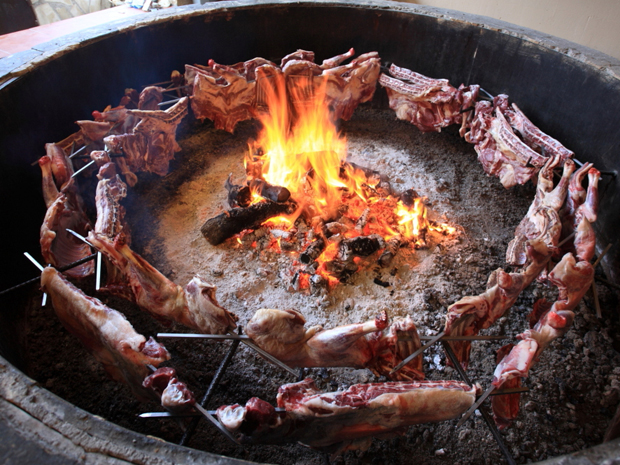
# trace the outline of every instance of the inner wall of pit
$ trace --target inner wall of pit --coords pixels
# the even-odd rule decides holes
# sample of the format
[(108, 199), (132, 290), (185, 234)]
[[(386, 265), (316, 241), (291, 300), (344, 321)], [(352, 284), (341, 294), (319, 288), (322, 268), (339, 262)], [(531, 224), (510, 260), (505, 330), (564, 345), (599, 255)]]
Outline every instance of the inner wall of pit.
[[(500, 22), (448, 11), (387, 2), (226, 2), (153, 15), (152, 19), (126, 20), (100, 30), (91, 30), (0, 61), (0, 180), (3, 264), (0, 274), (0, 290), (32, 277), (36, 272), (21, 254), (26, 250), (38, 257), (38, 231), (45, 212), (41, 194), (39, 169), (30, 165), (44, 154), (44, 143), (60, 140), (78, 129), (73, 121), (91, 118), (91, 112), (117, 103), (125, 88), (166, 80), (173, 69), (182, 70), (187, 62), (205, 64), (209, 58), (226, 65), (259, 56), (278, 62), (281, 57), (299, 48), (313, 50), (320, 59), (342, 53), (353, 46), (358, 54), (377, 50), (385, 64), (392, 62), (436, 78), (447, 78), (453, 85), (478, 83), (491, 94), (507, 93), (535, 123), (573, 150), (580, 161), (592, 161), (599, 170), (619, 169), (620, 128), (620, 82), (616, 74), (620, 62), (587, 49)], [(0, 297), (0, 354), (20, 369), (23, 365), (20, 341), (23, 333), (23, 302), (31, 288)], [(596, 224), (599, 249), (614, 240), (620, 221), (618, 178), (605, 177), (602, 183), (601, 214)], [(606, 259), (607, 270), (612, 275), (620, 269), (620, 253), (615, 246)], [(39, 62), (28, 67), (30, 60)]]

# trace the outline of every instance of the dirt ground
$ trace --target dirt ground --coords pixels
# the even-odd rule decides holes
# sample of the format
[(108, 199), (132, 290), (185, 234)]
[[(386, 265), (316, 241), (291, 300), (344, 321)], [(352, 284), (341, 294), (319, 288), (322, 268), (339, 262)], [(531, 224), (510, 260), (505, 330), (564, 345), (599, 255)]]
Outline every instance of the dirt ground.
[[(184, 285), (197, 273), (216, 286), (219, 304), (238, 315), (242, 327), (259, 308), (293, 308), (302, 312), (309, 325), (322, 324), (325, 328), (366, 321), (385, 308), (391, 317), (411, 315), (421, 334), (432, 335), (442, 330), (447, 307), (464, 296), (481, 294), (491, 271), (505, 266), (505, 249), (534, 196), (534, 188), (530, 185), (505, 190), (497, 179), (485, 176), (472, 148), (451, 128), (441, 133), (424, 134), (408, 123), (395, 120), (393, 111), (359, 107), (353, 119), (340, 127), (348, 139), (350, 160), (388, 175), (396, 191), (412, 188), (428, 198), (428, 209), (436, 218), (457, 226), (458, 232), (451, 237), (433, 236), (428, 249), (403, 249), (388, 269), (369, 266), (345, 284), (314, 294), (288, 291), (282, 275), (292, 257), (240, 246), (234, 241), (211, 247), (199, 232), (204, 221), (225, 209), (226, 192), (222, 185), (230, 172), (241, 178), (248, 138), (256, 136), (257, 124), (250, 122), (240, 124), (234, 135), (213, 129), (212, 124), (187, 120), (178, 131), (181, 151), (171, 165), (171, 173), (163, 178), (143, 174), (125, 202), (132, 231), (133, 248), (177, 284)], [(597, 285), (604, 318), (597, 320), (590, 291), (578, 307), (572, 330), (549, 346), (523, 383), (530, 391), (522, 395), (519, 419), (501, 434), (517, 463), (529, 463), (599, 444), (620, 399), (620, 362), (616, 295), (603, 285)], [(475, 416), (456, 430), (456, 421), (412, 426), (405, 435), (385, 440), (374, 439), (368, 451), (347, 452), (334, 458), (297, 444), (286, 446), (236, 446), (225, 439), (215, 428), (203, 420), (188, 446), (250, 461), (284, 464), (389, 464), (412, 463), (452, 465), (503, 463), (503, 457), (481, 416)], [(55, 393), (83, 409), (139, 432), (178, 443), (183, 429), (175, 420), (139, 419), (138, 413), (161, 410), (161, 406), (137, 402), (128, 388), (108, 379), (100, 366), (60, 324), (50, 306), (41, 309), (39, 295), (31, 303), (28, 335), (29, 375)], [(254, 396), (273, 403), (279, 386), (297, 380), (241, 345), (207, 409), (245, 401)], [(538, 297), (554, 298), (553, 288), (535, 282), (519, 298), (510, 312), (482, 334), (507, 335), (509, 340), (474, 342), (468, 376), (484, 388), (489, 385), (495, 366), (495, 351), (528, 327), (527, 316)], [(176, 368), (180, 378), (201, 398), (231, 343), (168, 339), (162, 341), (173, 356), (167, 364)], [(136, 307), (120, 299), (95, 293), (92, 281), (81, 284), (85, 291), (126, 314), (138, 332), (148, 336), (164, 331), (185, 332), (185, 328), (163, 328)], [(380, 381), (370, 371), (337, 368), (306, 370), (319, 386), (329, 392), (357, 383)], [(428, 379), (459, 379), (458, 373), (448, 367), (439, 344), (425, 352), (425, 371)], [(374, 278), (390, 284), (386, 287), (376, 284)]]

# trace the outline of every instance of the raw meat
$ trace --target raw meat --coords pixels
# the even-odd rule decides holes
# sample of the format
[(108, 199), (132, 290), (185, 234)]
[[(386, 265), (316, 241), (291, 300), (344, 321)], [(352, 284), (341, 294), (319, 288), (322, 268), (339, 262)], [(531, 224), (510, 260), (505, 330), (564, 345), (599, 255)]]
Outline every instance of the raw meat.
[(41, 282), (42, 290), (49, 295), (56, 314), (66, 329), (77, 337), (91, 354), (101, 363), (108, 374), (114, 379), (128, 385), (139, 399), (146, 400), (151, 397), (150, 393), (142, 387), (142, 381), (149, 372), (148, 366), (157, 366), (171, 357), (163, 346), (151, 338), (147, 340), (141, 335), (137, 333), (122, 314), (104, 305), (97, 299), (89, 297), (70, 283), (54, 268), (48, 267), (42, 273)]
[(277, 407), (284, 408), (286, 412), (277, 412), (273, 406), (257, 398), (250, 399), (244, 408), (238, 405), (220, 407), (217, 412), (220, 422), (232, 432), (238, 432), (243, 442), (262, 444), (279, 444), (293, 442), (300, 442), (311, 447), (329, 452), (342, 452), (348, 450), (368, 448), (373, 437), (389, 437), (405, 433), (408, 426), (421, 423), (443, 421), (456, 418), (472, 405), (475, 399), (476, 389), (460, 382), (446, 381), (392, 382), (354, 385), (345, 391), (321, 393), (312, 380), (308, 378), (301, 382), (281, 386), (277, 398)]
[(133, 301), (163, 324), (169, 325), (174, 321), (202, 333), (223, 334), (236, 327), (236, 316), (219, 306), (215, 298), (215, 288), (196, 276), (188, 284), (185, 289), (169, 280), (139, 255), (132, 251), (121, 233), (113, 240), (92, 230), (87, 239), (118, 269), (132, 292), (128, 293), (126, 289), (109, 288), (109, 291), (124, 297), (130, 296)]
[(347, 325), (325, 330), (320, 326), (314, 326), (306, 330), (304, 326), (305, 320), (301, 313), (294, 310), (261, 309), (257, 311), (247, 325), (246, 331), (256, 344), (283, 362), (293, 367), (341, 367), (370, 368), (377, 376), (385, 375), (400, 380), (422, 379), (424, 375), (422, 371), (422, 357), (417, 357), (398, 372), (390, 376), (390, 371), (401, 361), (421, 346), (419, 336), (411, 318), (397, 319), (389, 328), (387, 315), (384, 311), (374, 319), (364, 323)]

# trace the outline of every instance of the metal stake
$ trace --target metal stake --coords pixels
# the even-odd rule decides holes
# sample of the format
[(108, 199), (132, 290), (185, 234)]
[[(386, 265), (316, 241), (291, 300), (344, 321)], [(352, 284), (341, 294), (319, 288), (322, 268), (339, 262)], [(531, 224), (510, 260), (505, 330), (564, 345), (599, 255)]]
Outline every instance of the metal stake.
[[(480, 411), (483, 418), (495, 439), (501, 451), (509, 464), (510, 465), (516, 465), (516, 463), (507, 447), (504, 443), (498, 430), (493, 420), (483, 406), (481, 406), (477, 409)], [(442, 342), (442, 344), (446, 353), (450, 359), (458, 373), (465, 382), (470, 385), (472, 384), (468, 376), (462, 367), (450, 345), (446, 342)]]
[(428, 348), (433, 345), (438, 341), (444, 336), (445, 332), (442, 331), (428, 342), (413, 353), (403, 360), (389, 373), (390, 375), (400, 370), (404, 366), (427, 349)]

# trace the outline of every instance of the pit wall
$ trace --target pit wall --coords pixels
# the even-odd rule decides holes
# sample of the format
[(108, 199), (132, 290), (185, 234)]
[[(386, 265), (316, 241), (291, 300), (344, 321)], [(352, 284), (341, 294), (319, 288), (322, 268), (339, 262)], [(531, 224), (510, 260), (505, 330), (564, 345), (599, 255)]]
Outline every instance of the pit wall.
[(468, 13), (487, 16), (553, 35), (603, 52), (616, 58), (620, 58), (620, 29), (618, 25), (620, 18), (620, 2), (605, 0), (593, 0), (585, 2), (581, 0), (512, 0), (508, 1), (486, 0), (470, 0), (465, 2), (461, 0), (400, 0), (405, 2), (442, 8), (458, 10)]

